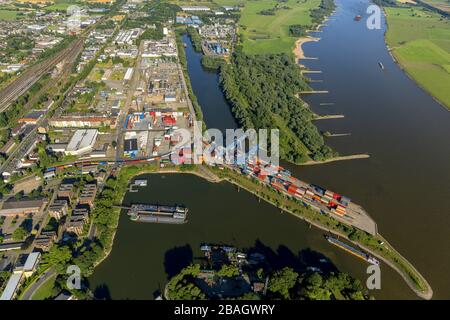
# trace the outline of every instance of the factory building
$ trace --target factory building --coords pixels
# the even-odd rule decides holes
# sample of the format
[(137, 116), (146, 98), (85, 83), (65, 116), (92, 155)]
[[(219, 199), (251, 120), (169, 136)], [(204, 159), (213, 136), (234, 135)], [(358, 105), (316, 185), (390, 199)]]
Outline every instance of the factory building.
[(65, 151), (65, 155), (78, 155), (76, 156), (82, 155), (88, 153), (92, 151), (96, 141), (98, 134), (98, 130), (94, 129), (86, 129), (82, 130), (77, 130), (71, 139)]

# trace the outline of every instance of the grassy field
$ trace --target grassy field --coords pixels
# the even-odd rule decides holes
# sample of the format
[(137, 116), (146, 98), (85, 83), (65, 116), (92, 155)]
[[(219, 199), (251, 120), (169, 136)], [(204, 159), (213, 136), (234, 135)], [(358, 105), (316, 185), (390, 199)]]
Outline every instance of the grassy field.
[(56, 275), (47, 280), (46, 282), (42, 284), (32, 297), (32, 300), (43, 300), (51, 297), (52, 295), (52, 290), (53, 288), (55, 283)]
[(5, 10), (0, 10), (0, 20), (4, 20), (9, 21), (13, 20), (17, 18), (17, 11)]
[(55, 3), (51, 5), (46, 7), (45, 9), (51, 11), (66, 11), (68, 7), (72, 5), (76, 5), (77, 4), (76, 2), (72, 3), (68, 2), (66, 3)]
[[(309, 14), (309, 10), (318, 7), (320, 0), (289, 0), (285, 2), (280, 2), (272, 0), (242, 1), (244, 0), (216, 0), (215, 2), (221, 5), (230, 5), (245, 4), (245, 6), (241, 11), (241, 18), (239, 22), (240, 33), (242, 37), (243, 41), (244, 52), (251, 54), (272, 53), (291, 53), (297, 38), (289, 36), (288, 27), (295, 24), (310, 25), (311, 21)], [(258, 13), (263, 10), (272, 9), (277, 4), (291, 8), (289, 9), (280, 9), (275, 11), (275, 15), (262, 15)]]
[(450, 20), (443, 18), (439, 15), (419, 8), (405, 7), (400, 8), (385, 8), (387, 15), (388, 27), (388, 31), (386, 35), (386, 40), (394, 55), (398, 61), (410, 76), (448, 108), (450, 109), (450, 92), (449, 88), (450, 78)]

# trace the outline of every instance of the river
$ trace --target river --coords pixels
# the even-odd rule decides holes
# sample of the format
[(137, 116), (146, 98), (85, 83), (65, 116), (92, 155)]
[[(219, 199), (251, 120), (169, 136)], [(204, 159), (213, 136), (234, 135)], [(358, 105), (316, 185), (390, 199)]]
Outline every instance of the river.
[[(329, 90), (329, 94), (312, 95), (303, 97), (318, 114), (345, 114), (345, 119), (317, 121), (319, 129), (337, 133), (351, 133), (351, 136), (331, 138), (326, 142), (342, 154), (369, 153), (370, 159), (338, 162), (314, 166), (288, 166), (301, 179), (319, 184), (348, 196), (367, 210), (378, 223), (380, 233), (392, 243), (428, 280), (434, 291), (434, 298), (449, 299), (450, 276), (446, 271), (450, 258), (448, 230), (450, 226), (450, 212), (445, 202), (450, 196), (450, 144), (446, 140), (450, 135), (450, 114), (408, 78), (390, 56), (384, 42), (385, 22), (380, 30), (367, 30), (364, 20), (356, 23), (352, 18), (358, 14), (364, 15), (369, 2), (356, 0), (337, 0), (337, 10), (320, 32), (314, 35), (322, 38), (321, 42), (304, 44), (305, 55), (319, 60), (304, 60), (305, 65), (321, 72), (313, 77), (324, 81), (311, 84), (316, 89)], [(323, 238), (323, 233), (265, 203), (261, 203), (253, 196), (226, 183), (212, 184), (194, 176), (168, 174), (164, 175), (147, 175), (149, 185), (137, 193), (128, 193), (123, 202), (154, 202), (186, 205), (190, 208), (189, 223), (180, 226), (133, 223), (122, 214), (111, 254), (97, 269), (89, 281), (97, 296), (116, 299), (152, 299), (168, 278), (200, 253), (198, 249), (201, 242), (219, 242), (244, 247), (258, 246), (281, 264), (310, 264), (325, 268), (318, 260), (315, 252), (319, 252), (329, 259), (335, 267), (365, 282), (367, 264), (329, 245)], [(189, 40), (185, 38), (189, 73), (194, 91), (200, 103), (208, 127), (222, 129), (235, 127), (236, 123), (218, 85), (218, 74), (203, 70), (200, 64), (201, 55), (194, 52)], [(378, 299), (417, 299), (398, 274), (383, 264), (382, 269), (382, 289), (370, 292)], [(378, 60), (384, 64), (385, 70), (378, 68)], [(320, 103), (334, 103), (325, 106)]]

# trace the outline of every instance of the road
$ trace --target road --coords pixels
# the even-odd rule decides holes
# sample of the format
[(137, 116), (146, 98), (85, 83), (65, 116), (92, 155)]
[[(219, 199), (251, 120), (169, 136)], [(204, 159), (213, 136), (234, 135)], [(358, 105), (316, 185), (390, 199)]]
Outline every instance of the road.
[(32, 284), (23, 295), (21, 300), (31, 300), (36, 291), (49, 279), (53, 276), (56, 275), (56, 270), (55, 272), (54, 268), (50, 268), (44, 272), (39, 278), (39, 279)]
[(138, 54), (134, 68), (134, 72), (128, 88), (127, 95), (124, 105), (123, 110), (118, 120), (117, 119), (117, 124), (116, 135), (115, 140), (117, 144), (116, 151), (116, 156), (115, 158), (117, 162), (123, 153), (123, 134), (126, 117), (128, 113), (140, 76), (140, 71), (142, 59), (141, 55), (143, 51), (143, 42), (142, 40), (139, 46)]

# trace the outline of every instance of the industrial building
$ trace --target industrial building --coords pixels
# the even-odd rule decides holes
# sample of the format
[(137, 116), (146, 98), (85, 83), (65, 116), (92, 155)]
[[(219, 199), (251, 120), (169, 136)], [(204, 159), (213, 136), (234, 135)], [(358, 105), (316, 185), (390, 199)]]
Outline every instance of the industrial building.
[(98, 135), (98, 130), (94, 129), (86, 129), (82, 130), (77, 130), (71, 139), (65, 151), (65, 155), (75, 155), (79, 156), (88, 153), (92, 151)]
[(211, 9), (209, 7), (205, 6), (180, 6), (180, 8), (184, 11), (210, 11)]
[(134, 158), (136, 155), (138, 151), (138, 146), (137, 139), (135, 138), (130, 138), (132, 139), (128, 139), (124, 140), (124, 154), (125, 156)]
[(24, 279), (23, 275), (21, 274), (12, 274), (8, 281), (4, 290), (1, 296), (0, 295), (0, 300), (12, 300), (16, 297), (17, 291)]
[(0, 216), (9, 216), (31, 214), (39, 213), (44, 207), (47, 202), (47, 199), (32, 199), (19, 200), (9, 199), (3, 202), (0, 211)]
[(94, 114), (96, 115), (87, 115), (67, 116), (63, 116), (55, 118), (49, 120), (49, 124), (51, 127), (62, 128), (96, 128), (104, 126), (108, 126), (112, 129), (114, 129), (116, 124), (116, 119), (113, 117), (108, 117)]
[(13, 271), (13, 273), (18, 274), (22, 274), (27, 278), (31, 276), (36, 270), (39, 264), (41, 256), (41, 252), (33, 252), (29, 254), (20, 258)]

